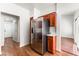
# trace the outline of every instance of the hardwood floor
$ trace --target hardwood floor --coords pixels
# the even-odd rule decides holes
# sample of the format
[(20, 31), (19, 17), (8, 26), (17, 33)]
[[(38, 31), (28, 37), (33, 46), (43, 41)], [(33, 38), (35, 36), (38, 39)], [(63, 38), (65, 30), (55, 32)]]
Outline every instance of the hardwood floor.
[(6, 38), (5, 41), (4, 46), (2, 48), (2, 55), (7, 56), (18, 56), (23, 55), (21, 56), (25, 55), (29, 55), (28, 54), (24, 52), (26, 51), (21, 50), (23, 49), (18, 46), (20, 45), (11, 39), (13, 38)]
[(79, 51), (76, 49), (78, 49), (75, 43), (74, 44), (74, 39), (70, 38), (62, 37), (61, 40), (61, 47), (62, 51), (64, 51), (71, 54), (75, 55), (79, 55)]
[[(16, 42), (11, 39), (13, 38), (6, 38), (5, 41), (5, 43), (3, 47), (2, 48), (2, 55), (0, 56), (42, 56), (36, 52), (30, 48), (30, 46), (19, 47), (19, 44)], [(65, 56), (74, 56), (74, 55), (63, 51), (61, 52), (56, 51), (56, 54), (52, 54), (48, 52), (46, 52), (43, 56), (62, 56), (60, 55)]]

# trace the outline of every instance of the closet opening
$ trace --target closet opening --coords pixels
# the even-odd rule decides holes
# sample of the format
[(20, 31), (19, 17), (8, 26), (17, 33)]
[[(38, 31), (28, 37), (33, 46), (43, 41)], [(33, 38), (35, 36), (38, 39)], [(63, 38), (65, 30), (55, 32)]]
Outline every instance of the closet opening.
[(1, 16), (3, 21), (4, 29), (4, 46), (3, 46), (5, 50), (7, 48), (5, 47), (10, 47), (11, 49), (11, 46), (14, 46), (15, 48), (16, 44), (19, 48), (20, 44), (20, 22), (19, 24), (20, 20), (19, 22), (19, 16), (14, 15), (2, 12), (1, 11)]

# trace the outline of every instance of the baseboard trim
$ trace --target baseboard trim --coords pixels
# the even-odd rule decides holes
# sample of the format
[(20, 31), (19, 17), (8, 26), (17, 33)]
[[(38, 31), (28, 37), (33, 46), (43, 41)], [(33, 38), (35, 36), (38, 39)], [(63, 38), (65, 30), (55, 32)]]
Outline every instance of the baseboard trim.
[(26, 44), (28, 45), (20, 46), (21, 47), (25, 47), (30, 46), (30, 44)]
[(64, 38), (74, 39), (75, 38), (67, 37), (63, 37), (62, 35), (61, 39)]
[(61, 50), (67, 53), (71, 54), (75, 56), (79, 56), (75, 54), (64, 50)]

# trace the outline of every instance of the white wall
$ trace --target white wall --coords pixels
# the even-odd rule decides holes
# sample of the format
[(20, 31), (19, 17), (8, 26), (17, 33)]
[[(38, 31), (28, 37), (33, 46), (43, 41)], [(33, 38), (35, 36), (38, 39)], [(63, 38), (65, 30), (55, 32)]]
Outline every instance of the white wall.
[(36, 3), (15, 3), (15, 4), (20, 6), (24, 8), (24, 9), (28, 9), (30, 11), (30, 15), (31, 17), (34, 16), (34, 4)]
[(14, 31), (12, 25), (13, 27), (13, 23), (11, 22), (3, 22), (5, 23), (4, 26), (4, 37), (14, 37), (12, 36), (13, 32)]
[(39, 3), (37, 4), (38, 3), (34, 4), (34, 18), (36, 18), (40, 16), (42, 16), (48, 14), (52, 12), (55, 12), (56, 10), (56, 5), (51, 3)]
[[(29, 16), (30, 18), (29, 14), (29, 10), (27, 9), (21, 8), (23, 7), (18, 6), (15, 4), (0, 4), (0, 12), (3, 12), (11, 14), (18, 16), (20, 16), (20, 47), (21, 47), (28, 44), (29, 42), (29, 33), (28, 35), (29, 31), (29, 25), (30, 27), (29, 22), (30, 24)], [(4, 43), (4, 29), (2, 29), (3, 27), (2, 28), (3, 24), (2, 23), (1, 25), (2, 19), (0, 19), (1, 23), (0, 21), (1, 26), (0, 24), (0, 41), (1, 39), (0, 43), (3, 44), (5, 44), (1, 42), (3, 41)], [(1, 16), (0, 15), (0, 17), (1, 17)]]
[(57, 5), (57, 11), (56, 9), (57, 16), (56, 20), (57, 18), (56, 24), (57, 22), (56, 26), (57, 25), (56, 29), (57, 28), (56, 30), (57, 34), (56, 32), (57, 36), (57, 40), (56, 43), (57, 41), (56, 46), (57, 51), (60, 51), (61, 53), (61, 31), (60, 33), (61, 27), (60, 29), (61, 25), (60, 27), (61, 21), (61, 15), (59, 9), (59, 5)]
[(34, 16), (33, 14), (34, 19), (39, 18), (37, 17), (41, 16), (41, 13), (39, 9), (35, 8), (34, 9)]
[[(13, 32), (12, 32), (12, 36), (14, 41), (16, 41), (16, 42), (20, 42), (20, 39), (18, 38), (21, 37), (19, 36), (19, 32), (18, 29), (19, 29), (18, 22), (19, 19), (18, 18), (13, 20), (15, 20), (15, 22), (13, 22), (13, 24), (12, 24), (13, 26), (12, 27), (13, 27)], [(18, 36), (19, 36), (19, 37)]]
[(61, 21), (61, 36), (63, 37), (74, 38), (73, 33), (74, 35), (74, 29), (73, 31), (74, 27), (73, 29), (74, 25), (74, 16), (72, 15), (65, 15), (67, 16), (62, 16)]

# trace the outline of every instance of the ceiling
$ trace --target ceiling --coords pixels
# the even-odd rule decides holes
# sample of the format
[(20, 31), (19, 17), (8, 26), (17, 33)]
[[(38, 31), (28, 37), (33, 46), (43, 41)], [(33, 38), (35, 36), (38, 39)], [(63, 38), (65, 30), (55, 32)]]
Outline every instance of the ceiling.
[(31, 11), (34, 7), (40, 9), (48, 8), (52, 8), (55, 4), (56, 3), (15, 3), (18, 5), (22, 7), (27, 9), (31, 9)]
[(31, 9), (35, 6), (31, 3), (15, 3), (15, 4), (20, 6), (26, 9)]
[(70, 14), (68, 15), (73, 14), (78, 10), (79, 10), (79, 3), (58, 3), (57, 6), (58, 4), (57, 10), (63, 15), (67, 15)]

